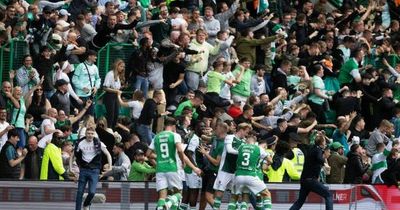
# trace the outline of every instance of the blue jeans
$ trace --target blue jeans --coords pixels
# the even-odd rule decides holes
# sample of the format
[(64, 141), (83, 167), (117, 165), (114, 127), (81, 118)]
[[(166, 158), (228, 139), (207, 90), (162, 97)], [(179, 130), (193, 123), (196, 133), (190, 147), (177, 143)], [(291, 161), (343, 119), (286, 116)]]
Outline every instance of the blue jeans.
[(197, 90), (200, 82), (200, 75), (194, 72), (188, 71), (186, 71), (185, 76), (185, 81), (188, 88), (193, 91)]
[(146, 99), (147, 97), (147, 95), (149, 87), (149, 79), (145, 77), (140, 76), (136, 76), (136, 80), (134, 84), (134, 89), (137, 90), (138, 90), (138, 89), (142, 91)]
[(333, 210), (333, 198), (331, 193), (328, 188), (316, 179), (304, 179), (306, 180), (301, 180), (301, 186), (298, 200), (294, 203), (290, 210), (300, 210), (303, 205), (307, 197), (310, 192), (314, 192), (319, 195), (323, 197), (325, 200), (325, 209), (328, 210)]
[(139, 135), (141, 142), (144, 142), (148, 144), (149, 145), (151, 144), (152, 140), (153, 139), (155, 135), (152, 131), (151, 127), (148, 125), (138, 124), (137, 129), (137, 134)]
[(78, 188), (76, 196), (76, 205), (75, 210), (81, 210), (83, 194), (87, 183), (89, 183), (88, 190), (88, 194), (84, 202), (83, 206), (89, 206), (91, 205), (91, 201), (93, 198), (95, 194), (97, 183), (98, 183), (100, 170), (98, 169), (92, 169), (80, 168), (80, 171), (78, 184)]
[(15, 128), (18, 133), (19, 139), (18, 143), (17, 144), (17, 148), (25, 148), (26, 142), (26, 133), (24, 128)]

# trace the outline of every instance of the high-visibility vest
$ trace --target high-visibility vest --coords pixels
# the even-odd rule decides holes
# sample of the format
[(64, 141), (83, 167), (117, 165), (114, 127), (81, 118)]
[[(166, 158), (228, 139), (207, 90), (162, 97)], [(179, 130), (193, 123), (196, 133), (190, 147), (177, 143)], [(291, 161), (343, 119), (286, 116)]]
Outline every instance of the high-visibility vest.
[(291, 161), (293, 162), (295, 169), (299, 172), (297, 173), (301, 174), (303, 170), (303, 167), (305, 159), (304, 153), (298, 148), (293, 148), (292, 151), (294, 155), (294, 157)]

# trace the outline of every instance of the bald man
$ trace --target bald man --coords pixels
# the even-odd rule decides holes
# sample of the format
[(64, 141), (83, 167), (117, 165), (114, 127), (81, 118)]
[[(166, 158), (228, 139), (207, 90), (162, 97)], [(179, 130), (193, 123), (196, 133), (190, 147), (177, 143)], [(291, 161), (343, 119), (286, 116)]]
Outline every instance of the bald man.
[(47, 135), (53, 134), (54, 132), (58, 131), (55, 127), (55, 123), (58, 116), (58, 113), (56, 109), (54, 108), (49, 108), (47, 114), (49, 118), (50, 119), (44, 119), (41, 125), (40, 130), (41, 128), (41, 133), (42, 137), (46, 136)]
[(40, 176), (40, 171), (43, 154), (43, 149), (39, 147), (38, 146), (38, 140), (36, 136), (30, 136), (28, 140), (28, 152), (26, 157), (24, 161), (23, 167), (21, 171), (21, 177), (25, 177), (23, 178), (26, 179), (38, 180)]

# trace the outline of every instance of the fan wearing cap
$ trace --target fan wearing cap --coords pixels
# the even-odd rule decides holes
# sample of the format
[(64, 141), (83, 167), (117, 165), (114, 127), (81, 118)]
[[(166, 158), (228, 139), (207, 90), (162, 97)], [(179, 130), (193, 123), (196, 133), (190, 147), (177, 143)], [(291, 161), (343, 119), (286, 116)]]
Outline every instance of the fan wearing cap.
[(129, 173), (128, 181), (148, 181), (148, 177), (156, 172), (156, 169), (148, 164), (146, 161), (146, 158), (144, 153), (142, 149), (137, 149), (134, 154), (134, 160), (131, 166), (130, 175)]
[(72, 98), (76, 100), (79, 104), (83, 104), (83, 102), (76, 94), (70, 83), (70, 79), (68, 75), (69, 74), (74, 71), (74, 66), (71, 64), (69, 62), (66, 58), (62, 59), (58, 62), (58, 69), (54, 75), (53, 81), (56, 81), (62, 79), (68, 82), (68, 92)]
[(65, 139), (63, 138), (63, 134), (60, 132), (55, 132), (50, 143), (48, 143), (44, 150), (41, 168), (40, 180), (69, 180), (68, 175), (64, 167), (62, 157), (61, 148)]
[[(71, 15), (67, 10), (63, 9), (62, 9), (58, 11), (58, 19), (56, 23), (58, 27), (63, 28), (61, 29), (73, 27), (75, 25), (68, 22), (69, 15), (70, 17)], [(67, 31), (63, 31), (58, 34), (62, 35), (60, 36), (65, 39), (68, 33), (68, 29)]]
[(57, 90), (50, 99), (52, 106), (58, 110), (63, 110), (67, 116), (68, 114), (69, 116), (71, 105), (68, 92), (68, 87), (69, 83), (66, 80), (62, 79), (58, 79), (55, 84), (57, 88)]
[(338, 142), (333, 142), (330, 146), (331, 150), (331, 154), (328, 159), (328, 163), (331, 168), (330, 174), (327, 178), (327, 183), (332, 184), (342, 184), (344, 179), (345, 170), (345, 166), (347, 162), (348, 158), (344, 156), (344, 152), (343, 145), (342, 145)]

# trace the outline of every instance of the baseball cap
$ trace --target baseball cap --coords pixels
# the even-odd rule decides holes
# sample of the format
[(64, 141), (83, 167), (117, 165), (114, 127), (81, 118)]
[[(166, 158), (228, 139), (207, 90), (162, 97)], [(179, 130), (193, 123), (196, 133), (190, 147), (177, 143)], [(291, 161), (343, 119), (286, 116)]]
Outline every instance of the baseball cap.
[(337, 150), (340, 148), (344, 148), (342, 144), (338, 142), (333, 142), (330, 146), (332, 149)]
[(67, 11), (68, 10), (63, 9), (59, 10), (59, 15), (64, 16), (70, 16), (71, 14)]
[(144, 153), (144, 151), (140, 149), (138, 149), (135, 151), (135, 155), (145, 154)]

